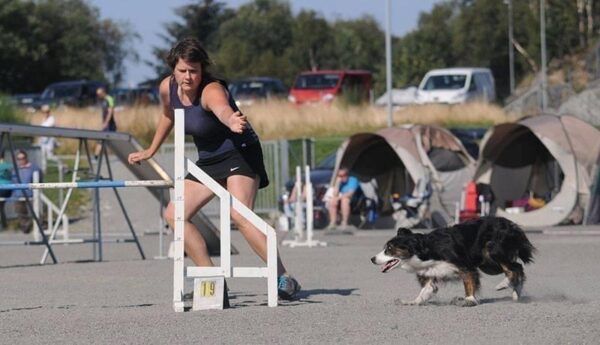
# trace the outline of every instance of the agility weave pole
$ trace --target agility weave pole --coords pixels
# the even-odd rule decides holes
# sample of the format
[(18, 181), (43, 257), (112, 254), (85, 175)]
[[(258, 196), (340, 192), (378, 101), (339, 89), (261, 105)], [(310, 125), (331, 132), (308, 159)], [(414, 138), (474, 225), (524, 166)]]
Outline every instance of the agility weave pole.
[[(305, 167), (305, 183), (304, 188), (302, 188), (301, 175), (301, 166), (296, 166), (296, 181), (295, 185), (296, 195), (295, 209), (294, 232), (294, 240), (287, 240), (282, 242), (283, 245), (288, 245), (292, 248), (297, 247), (306, 247), (327, 246), (326, 242), (315, 240), (313, 238), (313, 234), (314, 227), (313, 223), (314, 211), (313, 188), (310, 179), (310, 168), (307, 164)], [(306, 206), (305, 213), (303, 210), (302, 195), (305, 194)], [(306, 230), (306, 236), (304, 239), (304, 230)], [(302, 218), (304, 213), (305, 219)]]
[[(251, 210), (234, 197), (218, 183), (184, 156), (185, 133), (183, 109), (175, 109), (175, 138), (174, 167), (175, 177), (174, 202), (175, 219), (174, 240), (173, 307), (176, 312), (184, 312), (183, 296), (185, 278), (221, 277), (225, 278), (238, 277), (258, 277), (267, 278), (268, 307), (277, 307), (277, 243), (275, 230)], [(215, 267), (202, 267), (190, 266), (185, 269), (184, 258), (184, 228), (185, 224), (184, 209), (184, 182), (186, 171), (188, 171), (215, 194), (220, 200), (220, 265)], [(267, 267), (232, 267), (230, 247), (231, 237), (231, 207), (238, 212), (267, 237)]]

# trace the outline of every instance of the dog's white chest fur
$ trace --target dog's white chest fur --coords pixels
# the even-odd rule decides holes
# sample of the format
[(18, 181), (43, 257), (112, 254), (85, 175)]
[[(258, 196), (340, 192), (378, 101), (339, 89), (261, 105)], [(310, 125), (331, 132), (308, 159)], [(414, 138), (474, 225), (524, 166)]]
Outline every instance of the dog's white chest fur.
[(430, 260), (424, 261), (420, 260), (417, 256), (414, 256), (409, 259), (401, 263), (401, 268), (407, 271), (416, 273), (419, 275), (427, 277), (446, 278), (452, 278), (457, 276), (459, 269), (454, 265), (450, 263), (444, 261)]

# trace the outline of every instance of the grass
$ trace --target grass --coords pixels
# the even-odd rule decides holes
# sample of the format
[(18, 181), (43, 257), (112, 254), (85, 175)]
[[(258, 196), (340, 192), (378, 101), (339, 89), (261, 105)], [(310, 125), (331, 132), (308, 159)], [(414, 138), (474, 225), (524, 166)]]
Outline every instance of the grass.
[(7, 96), (0, 94), (0, 123), (24, 123), (25, 121), (21, 115), (17, 110), (12, 104)]
[[(375, 131), (387, 126), (387, 112), (385, 108), (366, 105), (351, 106), (339, 104), (321, 104), (297, 106), (285, 101), (274, 101), (270, 102), (258, 102), (254, 105), (243, 107), (242, 111), (248, 116), (254, 128), (263, 140), (286, 139), (294, 139), (306, 137), (320, 138), (345, 137), (355, 133)], [(485, 127), (516, 119), (515, 115), (506, 113), (496, 105), (477, 103), (471, 103), (462, 105), (433, 105), (411, 106), (395, 110), (393, 114), (393, 125), (399, 125), (411, 123), (440, 125), (446, 127)], [(129, 132), (144, 144), (149, 144), (160, 116), (160, 106), (132, 108), (118, 108), (115, 117), (120, 131)], [(87, 129), (98, 129), (101, 123), (99, 110), (95, 108), (59, 108), (54, 111), (57, 126)], [(38, 124), (43, 121), (42, 114), (36, 113), (29, 115), (29, 123)], [(77, 143), (69, 144), (63, 149), (69, 149)]]
[[(66, 213), (70, 218), (79, 218), (89, 211), (89, 205), (91, 198), (91, 190), (81, 189), (74, 188), (70, 199), (67, 204)], [(47, 168), (44, 177), (44, 182), (59, 182), (59, 176), (58, 167), (50, 162)], [(59, 198), (59, 189), (47, 189), (42, 192), (55, 204), (60, 208), (61, 206)], [(87, 162), (80, 162), (80, 173), (88, 170)], [(74, 164), (74, 160), (67, 159), (62, 161), (65, 166), (72, 167)], [(63, 174), (63, 182), (71, 182), (71, 174)], [(63, 189), (63, 197), (66, 197), (68, 189)]]
[[(315, 162), (318, 162), (337, 149), (342, 141), (350, 135), (361, 132), (371, 132), (387, 127), (387, 109), (368, 105), (350, 105), (346, 102), (297, 106), (285, 101), (259, 102), (241, 109), (249, 118), (255, 130), (263, 140), (290, 139), (290, 170), (302, 161), (301, 141), (293, 139), (315, 138)], [(516, 119), (516, 115), (504, 113), (502, 109), (496, 105), (472, 103), (470, 104), (449, 106), (439, 105), (412, 106), (394, 110), (393, 122), (396, 126), (406, 124), (431, 124), (447, 127), (486, 127)], [(130, 133), (146, 146), (151, 142), (158, 120), (161, 115), (159, 106), (117, 108), (115, 116), (119, 130)], [(85, 129), (98, 129), (101, 124), (100, 110), (96, 108), (73, 108), (61, 107), (53, 111), (57, 126)], [(85, 212), (91, 196), (87, 191), (79, 190), (74, 195), (67, 211), (69, 216), (76, 217)], [(59, 154), (75, 154), (78, 141), (71, 139), (59, 139), (60, 146), (55, 152)], [(33, 124), (40, 124), (43, 120), (42, 113), (26, 114), (26, 120)], [(45, 181), (57, 181), (57, 172), (50, 170)], [(58, 200), (58, 193), (55, 191), (48, 193), (53, 200)], [(73, 162), (65, 162), (71, 166)]]

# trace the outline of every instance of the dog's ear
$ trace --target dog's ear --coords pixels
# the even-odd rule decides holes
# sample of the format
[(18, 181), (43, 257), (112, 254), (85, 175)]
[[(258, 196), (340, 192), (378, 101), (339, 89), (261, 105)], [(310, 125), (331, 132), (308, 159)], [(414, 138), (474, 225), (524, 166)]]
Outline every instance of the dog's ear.
[(402, 235), (408, 235), (412, 234), (412, 231), (406, 228), (399, 228), (397, 232), (398, 237), (399, 236)]

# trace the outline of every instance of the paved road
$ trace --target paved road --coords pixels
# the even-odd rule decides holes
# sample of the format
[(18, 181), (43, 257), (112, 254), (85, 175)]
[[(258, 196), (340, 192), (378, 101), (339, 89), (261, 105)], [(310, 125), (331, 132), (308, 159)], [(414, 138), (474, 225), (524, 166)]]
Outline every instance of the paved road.
[[(364, 231), (351, 236), (321, 236), (330, 246), (323, 248), (282, 248), (282, 255), (290, 271), (299, 278), (304, 290), (299, 301), (283, 303), (277, 308), (266, 308), (266, 284), (264, 279), (237, 278), (229, 280), (233, 309), (222, 311), (174, 313), (172, 309), (172, 262), (168, 260), (141, 260), (132, 244), (106, 244), (103, 263), (78, 263), (74, 261), (91, 258), (91, 247), (76, 245), (56, 248), (57, 256), (65, 263), (42, 266), (35, 265), (41, 253), (41, 247), (0, 247), (0, 344), (41, 344), (46, 343), (85, 344), (176, 344), (180, 343), (225, 344), (309, 344), (313, 343), (374, 344), (597, 344), (600, 336), (600, 291), (597, 286), (600, 275), (600, 236), (596, 235), (600, 227), (562, 227), (557, 230), (592, 231), (587, 235), (561, 235), (530, 233), (530, 238), (539, 251), (535, 264), (526, 268), (528, 279), (525, 288), (526, 297), (522, 303), (512, 303), (507, 292), (497, 292), (492, 289), (501, 277), (483, 277), (480, 296), (482, 305), (472, 308), (461, 308), (448, 304), (452, 297), (462, 294), (462, 285), (448, 284), (430, 305), (418, 307), (394, 305), (395, 298), (412, 299), (419, 290), (414, 276), (398, 270), (383, 275), (369, 260), (392, 234), (392, 230)], [(241, 254), (233, 257), (234, 264), (255, 265), (258, 261), (238, 233), (234, 231), (233, 240)], [(157, 236), (147, 235), (141, 239), (149, 257), (157, 253)], [(0, 234), (0, 240), (21, 237), (14, 234)]]

